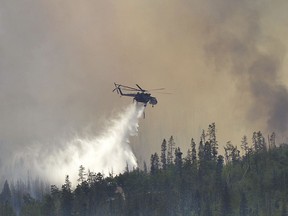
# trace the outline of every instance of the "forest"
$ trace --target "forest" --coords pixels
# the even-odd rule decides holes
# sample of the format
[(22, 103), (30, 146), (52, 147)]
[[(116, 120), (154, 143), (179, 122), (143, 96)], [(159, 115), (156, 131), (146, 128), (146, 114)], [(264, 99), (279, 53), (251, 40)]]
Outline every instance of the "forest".
[(39, 180), (32, 183), (40, 188), (32, 193), (28, 186), (20, 182), (14, 183), (6, 181), (3, 187), (0, 198), (0, 215), (7, 216), (17, 215), (22, 216), (110, 216), (114, 215), (125, 216), (221, 216), (288, 216), (287, 208), (288, 196), (288, 144), (276, 144), (276, 136), (274, 132), (266, 138), (260, 131), (254, 132), (252, 138), (242, 137), (239, 147), (228, 141), (225, 145), (223, 155), (219, 154), (219, 144), (216, 137), (216, 126), (213, 122), (200, 136), (200, 141), (196, 144), (192, 137), (187, 153), (183, 153), (176, 144), (173, 136), (159, 144), (161, 148), (160, 152), (151, 154), (150, 163), (144, 163), (142, 168), (136, 168), (132, 170), (126, 169), (122, 174), (105, 176), (100, 173), (93, 173), (81, 166), (79, 166), (78, 185), (73, 189), (68, 175), (63, 177), (64, 183), (60, 188), (55, 185), (47, 186)]

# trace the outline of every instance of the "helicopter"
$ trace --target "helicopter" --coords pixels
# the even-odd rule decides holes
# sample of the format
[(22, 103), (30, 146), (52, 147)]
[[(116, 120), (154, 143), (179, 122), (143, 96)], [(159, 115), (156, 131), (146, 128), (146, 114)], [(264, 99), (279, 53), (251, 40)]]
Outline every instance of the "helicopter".
[[(157, 99), (150, 94), (149, 91), (142, 88), (137, 84), (136, 83), (137, 88), (127, 86), (120, 84), (114, 83), (115, 87), (112, 92), (116, 91), (116, 92), (122, 96), (133, 97), (133, 101), (134, 101), (145, 104), (144, 105), (144, 107), (146, 107), (148, 103), (152, 105), (152, 107), (158, 103)], [(155, 90), (162, 90), (165, 88), (160, 88), (158, 89), (152, 89)], [(136, 93), (131, 93), (134, 92)]]

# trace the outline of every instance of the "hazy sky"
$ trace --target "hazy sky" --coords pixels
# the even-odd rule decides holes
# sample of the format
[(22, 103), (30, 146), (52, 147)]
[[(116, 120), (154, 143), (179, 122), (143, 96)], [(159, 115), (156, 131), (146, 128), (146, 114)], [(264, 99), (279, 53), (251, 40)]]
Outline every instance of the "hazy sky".
[(36, 142), (46, 143), (50, 141), (64, 138), (71, 133), (82, 133), (86, 131), (97, 134), (108, 118), (133, 101), (129, 98), (120, 98), (112, 92), (114, 82), (130, 85), (137, 83), (144, 88), (156, 88), (165, 87), (172, 95), (155, 95), (160, 103), (153, 108), (146, 108), (146, 119), (140, 121), (139, 135), (132, 143), (132, 147), (140, 160), (148, 158), (151, 153), (159, 150), (162, 139), (174, 135), (177, 145), (187, 146), (193, 136), (198, 141), (202, 128), (206, 129), (209, 123), (216, 122), (217, 132), (221, 146), (231, 139), (233, 144), (239, 144), (242, 136), (246, 133), (250, 138), (253, 131), (276, 132), (280, 140), (287, 140), (285, 134), (288, 130), (288, 93), (286, 88), (288, 79), (288, 67), (286, 49), (288, 42), (288, 28), (287, 1), (281, 0), (241, 0), (185, 0), (181, 1), (169, 0), (128, 0), (120, 1), (98, 0), (93, 1), (57, 0), (0, 0), (0, 122), (1, 162), (5, 161), (6, 151), (12, 152)]

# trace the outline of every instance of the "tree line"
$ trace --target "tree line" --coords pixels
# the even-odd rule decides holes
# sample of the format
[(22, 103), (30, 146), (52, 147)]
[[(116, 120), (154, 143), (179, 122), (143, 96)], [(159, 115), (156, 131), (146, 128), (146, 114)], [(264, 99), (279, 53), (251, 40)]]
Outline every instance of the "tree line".
[(254, 132), (250, 144), (246, 135), (242, 137), (241, 143), (242, 155), (238, 147), (229, 142), (225, 144), (223, 156), (218, 152), (219, 146), (216, 135), (216, 126), (213, 122), (206, 130), (201, 132), (199, 144), (193, 138), (185, 155), (176, 144), (172, 135), (169, 139), (163, 139), (160, 153), (155, 152), (151, 155), (149, 166), (144, 162), (143, 169), (137, 168), (131, 170), (127, 169), (121, 174), (114, 176), (112, 174), (107, 177), (100, 173), (93, 173), (81, 166), (79, 168), (79, 177), (77, 187), (72, 189), (68, 174), (65, 178), (65, 183), (59, 188), (52, 184), (49, 193), (44, 193), (41, 198), (32, 197), (29, 193), (23, 194), (18, 212), (15, 211), (15, 203), (13, 203), (15, 192), (11, 192), (7, 180), (5, 183), (0, 198), (0, 215), (10, 215), (31, 216), (35, 215), (52, 216), (68, 216), (127, 215), (136, 216), (156, 215), (211, 216), (281, 216), (288, 215), (287, 208), (288, 164), (288, 144), (276, 145), (276, 136), (273, 132), (266, 140), (260, 131)]

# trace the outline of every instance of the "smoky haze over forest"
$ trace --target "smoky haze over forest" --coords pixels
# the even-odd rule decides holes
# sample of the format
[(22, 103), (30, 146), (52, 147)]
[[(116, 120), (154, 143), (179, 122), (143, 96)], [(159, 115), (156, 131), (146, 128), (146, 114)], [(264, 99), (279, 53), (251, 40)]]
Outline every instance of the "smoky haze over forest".
[[(53, 150), (59, 148), (59, 140), (69, 139), (75, 134), (98, 134), (111, 116), (133, 101), (128, 98), (120, 98), (112, 93), (113, 81), (129, 85), (137, 83), (144, 88), (164, 88), (173, 95), (155, 95), (160, 103), (154, 108), (146, 108), (146, 119), (140, 121), (139, 136), (133, 139), (131, 145), (139, 160), (147, 159), (151, 153), (159, 150), (162, 139), (174, 135), (177, 145), (185, 147), (192, 137), (198, 139), (201, 129), (206, 128), (209, 123), (216, 122), (219, 141), (222, 146), (229, 140), (238, 145), (243, 134), (250, 136), (253, 131), (261, 130), (265, 133), (275, 131), (281, 141), (286, 141), (288, 126), (287, 57), (286, 53), (288, 30), (287, 3), (281, 0), (269, 1), (206, 0), (202, 1), (162, 1), (142, 0), (117, 2), (109, 1), (39, 1), (33, 0), (17, 1), (1, 0), (0, 5), (0, 117), (1, 121), (0, 130), (0, 166), (4, 167), (13, 155), (33, 145), (46, 145)], [(61, 144), (61, 148), (65, 148), (65, 144)]]

